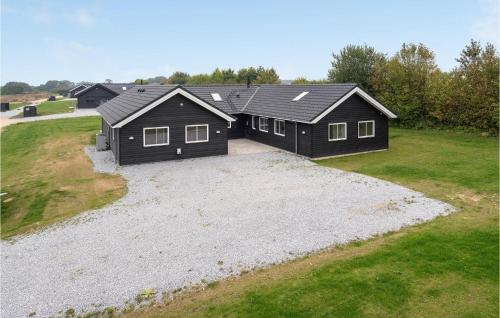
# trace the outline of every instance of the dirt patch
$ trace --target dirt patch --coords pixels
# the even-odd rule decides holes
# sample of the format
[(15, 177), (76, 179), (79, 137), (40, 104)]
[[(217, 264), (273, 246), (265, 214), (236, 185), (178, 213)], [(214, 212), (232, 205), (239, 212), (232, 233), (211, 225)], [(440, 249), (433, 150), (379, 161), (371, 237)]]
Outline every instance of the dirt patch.
[(43, 99), (47, 99), (50, 93), (46, 92), (40, 92), (38, 93), (27, 93), (23, 94), (5, 95), (0, 96), (1, 103), (2, 102), (10, 102), (8, 103), (17, 102), (31, 102), (37, 100)]

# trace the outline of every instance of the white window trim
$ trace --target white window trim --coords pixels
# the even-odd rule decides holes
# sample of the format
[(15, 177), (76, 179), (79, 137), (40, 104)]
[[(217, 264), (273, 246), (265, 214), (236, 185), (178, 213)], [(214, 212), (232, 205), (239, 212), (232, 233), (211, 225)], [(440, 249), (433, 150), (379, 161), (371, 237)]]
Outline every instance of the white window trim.
[(115, 139), (115, 135), (114, 128), (110, 128), (111, 130), (112, 138), (113, 142)]
[[(336, 123), (329, 123), (328, 126), (328, 140), (330, 141), (334, 141), (347, 140), (347, 123), (345, 122), (338, 122)], [(344, 138), (340, 138), (332, 139), (330, 137), (330, 126), (334, 126), (332, 125), (344, 125), (345, 129), (345, 136)], [(359, 134), (359, 129), (358, 132)]]
[[(371, 138), (375, 137), (375, 121), (373, 120), (369, 120), (367, 121), (358, 121), (358, 137), (359, 139), (366, 138)], [(372, 122), (373, 124), (373, 133), (372, 135), (360, 136), (360, 124), (363, 123), (369, 123), (367, 122)]]
[[(259, 131), (264, 132), (266, 132), (267, 133), (269, 129), (269, 118), (265, 117), (259, 117)], [(261, 129), (261, 127), (260, 120), (262, 119), (266, 119), (267, 123), (267, 128), (268, 126), (267, 130)]]
[[(188, 144), (195, 143), (199, 143), (208, 142), (209, 140), (209, 125), (207, 124), (194, 124), (192, 125), (186, 125), (185, 128), (185, 143)], [(206, 126), (207, 128), (207, 138), (208, 139), (204, 140), (188, 141), (187, 138), (187, 129), (190, 127), (199, 127), (201, 126)]]
[[(170, 138), (169, 133), (170, 133), (169, 126), (164, 126), (160, 127), (144, 127), (143, 130), (143, 147), (152, 147), (169, 145)], [(146, 145), (145, 141), (146, 139), (145, 135), (145, 131), (149, 129), (167, 129), (167, 138), (168, 142), (166, 143), (156, 144)]]
[[(285, 120), (279, 119), (275, 119), (274, 122), (274, 134), (279, 136), (283, 136), (284, 137), (286, 133)], [(285, 131), (285, 133), (281, 134), (277, 132), (277, 123), (279, 122), (283, 122), (284, 127)]]
[(228, 128), (227, 126), (228, 129), (232, 128), (232, 122), (229, 121), (228, 124)]
[(255, 130), (256, 129), (255, 122), (255, 116), (253, 116), (251, 117), (252, 123), (252, 129)]

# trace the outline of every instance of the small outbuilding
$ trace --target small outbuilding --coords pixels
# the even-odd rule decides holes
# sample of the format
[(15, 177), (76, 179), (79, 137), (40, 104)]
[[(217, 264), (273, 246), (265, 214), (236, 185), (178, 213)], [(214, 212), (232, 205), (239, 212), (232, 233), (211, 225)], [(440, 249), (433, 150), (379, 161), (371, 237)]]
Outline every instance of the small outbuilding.
[(48, 101), (56, 101), (56, 97), (52, 95), (48, 97)]

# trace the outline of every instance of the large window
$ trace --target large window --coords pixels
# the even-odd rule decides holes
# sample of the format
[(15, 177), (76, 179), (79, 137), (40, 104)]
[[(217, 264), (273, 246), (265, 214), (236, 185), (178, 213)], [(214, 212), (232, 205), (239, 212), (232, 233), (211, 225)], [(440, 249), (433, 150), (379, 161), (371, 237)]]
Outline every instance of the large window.
[(143, 146), (146, 147), (169, 145), (169, 127), (152, 127), (150, 128), (144, 128), (143, 131)]
[(186, 125), (185, 130), (185, 142), (187, 143), (191, 143), (208, 142), (209, 138), (209, 129), (208, 124), (202, 124), (198, 125)]
[(374, 137), (375, 135), (375, 123), (372, 119), (372, 121), (359, 121), (358, 124), (358, 138), (365, 138)]
[(263, 132), (268, 132), (268, 118), (264, 117), (259, 117), (259, 130)]
[(328, 137), (329, 141), (347, 140), (346, 126), (346, 123), (332, 123), (328, 125)]
[(255, 120), (255, 116), (252, 116), (251, 119), (252, 129), (255, 130), (256, 129)]
[(282, 120), (275, 119), (274, 122), (274, 134), (281, 136), (285, 136), (285, 122), (286, 121)]

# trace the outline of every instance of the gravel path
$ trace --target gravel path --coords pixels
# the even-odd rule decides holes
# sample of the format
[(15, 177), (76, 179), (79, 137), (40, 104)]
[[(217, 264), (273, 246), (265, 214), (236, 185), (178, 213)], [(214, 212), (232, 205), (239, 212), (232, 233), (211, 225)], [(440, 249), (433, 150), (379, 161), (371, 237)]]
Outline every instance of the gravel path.
[(4, 127), (15, 123), (26, 122), (55, 119), (66, 118), (80, 117), (91, 116), (99, 116), (98, 112), (94, 109), (77, 109), (73, 112), (67, 113), (55, 114), (40, 116), (21, 118), (10, 118), (20, 113), (22, 110), (17, 109), (6, 112), (0, 113), (0, 127)]
[(109, 206), (80, 216), (36, 234), (17, 238), (14, 243), (2, 241), (1, 310), (2, 317), (24, 317), (33, 312), (40, 318), (73, 308), (79, 312), (110, 306), (121, 306), (146, 288), (167, 291), (191, 284), (219, 279), (238, 273), (242, 270), (283, 261), (335, 244), (366, 238), (450, 213), (454, 209), (447, 204), (427, 198), (421, 194), (391, 183), (365, 176), (322, 167), (302, 158), (281, 151), (249, 155), (213, 157), (115, 168), (108, 153), (97, 153), (87, 148), (88, 154), (94, 159), (96, 170), (121, 173), (128, 181), (129, 192), (124, 198)]

